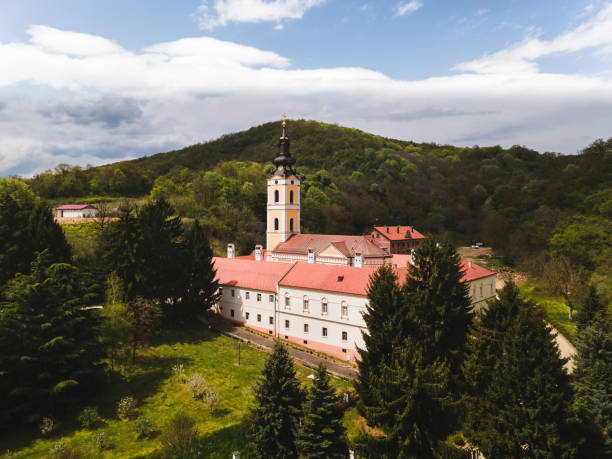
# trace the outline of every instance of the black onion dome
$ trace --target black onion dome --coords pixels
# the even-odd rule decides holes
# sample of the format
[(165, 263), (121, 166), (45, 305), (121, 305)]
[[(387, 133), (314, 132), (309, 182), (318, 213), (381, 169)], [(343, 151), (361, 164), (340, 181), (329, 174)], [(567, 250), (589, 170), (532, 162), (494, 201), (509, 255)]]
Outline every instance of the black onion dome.
[(286, 134), (286, 122), (283, 118), (282, 127), (282, 134), (279, 140), (279, 152), (277, 157), (272, 161), (278, 169), (282, 165), (286, 172), (291, 172), (291, 167), (295, 162), (295, 158), (292, 157), (290, 153), (290, 142), (288, 137)]

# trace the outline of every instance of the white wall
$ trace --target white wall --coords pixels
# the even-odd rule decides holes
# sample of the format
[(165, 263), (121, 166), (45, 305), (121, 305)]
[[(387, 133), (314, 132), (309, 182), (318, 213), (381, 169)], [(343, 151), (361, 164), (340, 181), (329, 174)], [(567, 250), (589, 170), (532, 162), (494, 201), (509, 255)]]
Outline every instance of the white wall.
[(97, 210), (93, 208), (85, 208), (87, 209), (75, 210), (56, 210), (56, 217), (73, 218), (82, 218), (84, 213), (86, 217), (95, 217), (97, 214)]
[(470, 295), (474, 309), (478, 310), (485, 306), (487, 302), (495, 298), (496, 294), (496, 274), (490, 276), (475, 280), (468, 283)]
[[(276, 296), (274, 292), (261, 291), (230, 286), (223, 286), (223, 293), (218, 305), (220, 314), (226, 318), (236, 320), (255, 327), (263, 328), (267, 330), (274, 330), (274, 323), (270, 324), (270, 317), (274, 317), (274, 303)], [(259, 314), (261, 318), (261, 322), (256, 319)], [(258, 294), (262, 297), (257, 302)], [(249, 316), (247, 320), (246, 315), (247, 311)], [(235, 312), (232, 317), (232, 310)], [(269, 300), (272, 295), (272, 301)]]

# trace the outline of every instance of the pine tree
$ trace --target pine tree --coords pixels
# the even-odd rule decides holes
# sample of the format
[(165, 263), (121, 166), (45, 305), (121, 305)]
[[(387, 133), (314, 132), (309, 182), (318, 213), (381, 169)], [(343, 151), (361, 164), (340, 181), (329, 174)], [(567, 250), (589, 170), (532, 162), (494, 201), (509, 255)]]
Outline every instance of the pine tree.
[(577, 326), (579, 331), (587, 327), (594, 321), (597, 314), (603, 313), (605, 311), (605, 307), (600, 298), (595, 287), (591, 285), (587, 296), (583, 305), (578, 314), (577, 321)]
[[(480, 395), (482, 402), (471, 415), (472, 421), (466, 433), (472, 443), (478, 446), (486, 457), (574, 457), (576, 452), (568, 441), (570, 434), (568, 427), (570, 415), (569, 405), (571, 398), (568, 376), (563, 367), (567, 360), (561, 358), (551, 328), (545, 323), (542, 311), (525, 302), (505, 331), (501, 351), (496, 357), (483, 358), (485, 370), (490, 374), (490, 382)], [(487, 362), (496, 361), (492, 370), (486, 368)], [(511, 316), (513, 307), (506, 305), (507, 314)], [(478, 422), (474, 422), (475, 415), (479, 417)], [(498, 352), (493, 345), (491, 351)]]
[(3, 395), (0, 399), (1, 422), (18, 421), (33, 421), (53, 411), (59, 411), (79, 395), (90, 389), (89, 385), (94, 382), (98, 363), (103, 356), (96, 334), (97, 321), (93, 312), (82, 309), (82, 298), (85, 294), (78, 270), (69, 264), (47, 264), (47, 251), (43, 251), (32, 264), (31, 273), (27, 275), (19, 274), (9, 283), (6, 292), (7, 302), (0, 317), (0, 388)]
[[(592, 448), (590, 457), (612, 457), (612, 325), (608, 317), (598, 314), (591, 324), (580, 331), (577, 347), (576, 365), (573, 377), (575, 393), (574, 405), (581, 420), (588, 425), (594, 425), (603, 436), (604, 447), (602, 451)], [(591, 445), (597, 443), (592, 440)]]
[(214, 266), (212, 250), (204, 229), (196, 219), (190, 231), (188, 232), (185, 245), (186, 251), (186, 270), (185, 274), (186, 282), (185, 291), (183, 297), (183, 301), (187, 307), (188, 316), (187, 319), (192, 319), (212, 307), (219, 299), (218, 287), (219, 287)]
[(252, 440), (258, 457), (265, 458), (297, 458), (296, 437), (302, 406), (305, 396), (296, 377), (293, 363), (287, 351), (281, 344), (277, 343), (272, 354), (267, 360), (260, 379), (255, 390), (255, 397), (256, 405), (252, 412)]
[(400, 321), (396, 319), (401, 312), (403, 299), (397, 276), (390, 265), (382, 265), (372, 276), (368, 285), (368, 302), (363, 318), (369, 331), (362, 334), (365, 345), (364, 349), (357, 349), (361, 358), (358, 362), (359, 374), (355, 387), (359, 396), (359, 409), (370, 423), (376, 424), (377, 405), (375, 399), (376, 387), (373, 387), (373, 381), (380, 376), (381, 369), (383, 364), (390, 365), (393, 352), (394, 342), (401, 341), (403, 336), (398, 328)]
[[(448, 361), (453, 380), (458, 379), (466, 348), (468, 331), (471, 324), (473, 314), (467, 285), (462, 280), (462, 271), (459, 255), (448, 242), (439, 243), (433, 238), (427, 237), (413, 255), (413, 263), (409, 268), (408, 275), (403, 288), (408, 302), (410, 324), (412, 328), (410, 334), (423, 350), (425, 362), (433, 362), (439, 359)], [(456, 392), (459, 381), (454, 381), (449, 389)]]
[(348, 455), (346, 435), (346, 431), (342, 423), (343, 413), (340, 399), (336, 396), (335, 391), (330, 385), (330, 378), (324, 365), (320, 364), (317, 369), (312, 387), (309, 391), (303, 410), (303, 418), (296, 442), (299, 458), (346, 458)]

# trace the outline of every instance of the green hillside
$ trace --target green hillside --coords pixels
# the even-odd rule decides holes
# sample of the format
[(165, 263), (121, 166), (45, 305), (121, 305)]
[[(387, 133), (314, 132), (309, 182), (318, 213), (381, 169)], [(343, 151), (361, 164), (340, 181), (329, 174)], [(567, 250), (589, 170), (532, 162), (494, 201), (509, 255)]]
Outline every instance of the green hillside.
[[(603, 269), (598, 278), (606, 278), (610, 272), (604, 257), (609, 259), (612, 209), (612, 139), (596, 141), (577, 155), (541, 153), (518, 146), (505, 149), (498, 146), (461, 148), (447, 145), (421, 144), (384, 138), (353, 129), (311, 121), (298, 120), (287, 123), (291, 148), (302, 183), (302, 229), (306, 232), (341, 233), (361, 233), (373, 224), (413, 224), (423, 232), (432, 232), (462, 244), (480, 241), (491, 245), (510, 262), (533, 271), (552, 255), (569, 257), (576, 265), (590, 274)], [(243, 253), (265, 239), (265, 180), (271, 169), (271, 160), (276, 154), (281, 123), (272, 122), (201, 144), (178, 150), (86, 170), (65, 165), (35, 177), (29, 182), (36, 193), (56, 202), (70, 200), (96, 200), (96, 196), (115, 197), (167, 197), (183, 217), (202, 217), (210, 232), (222, 244), (235, 241)]]

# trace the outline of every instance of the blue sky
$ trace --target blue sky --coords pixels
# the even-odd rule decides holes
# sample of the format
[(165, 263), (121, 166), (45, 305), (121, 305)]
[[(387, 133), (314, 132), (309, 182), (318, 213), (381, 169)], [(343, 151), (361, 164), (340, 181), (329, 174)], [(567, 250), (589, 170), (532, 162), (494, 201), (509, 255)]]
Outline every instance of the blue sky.
[(541, 150), (573, 154), (597, 138), (612, 136), (612, 5), (603, 1), (480, 1), (236, 0), (180, 1), (8, 0), (1, 2), (0, 35), (0, 103), (0, 175), (36, 173), (63, 162), (95, 165), (172, 149), (279, 118), (280, 114), (341, 124), (392, 137), (460, 145), (519, 144)]

